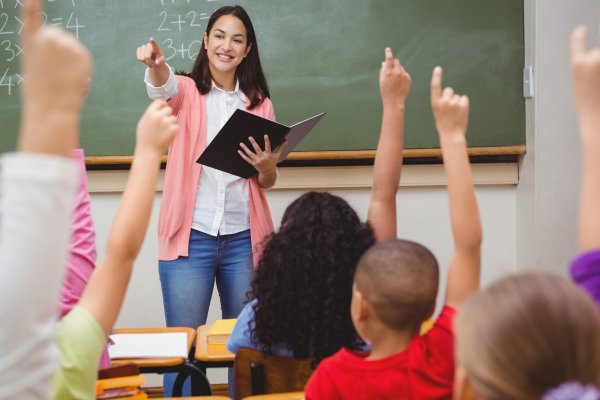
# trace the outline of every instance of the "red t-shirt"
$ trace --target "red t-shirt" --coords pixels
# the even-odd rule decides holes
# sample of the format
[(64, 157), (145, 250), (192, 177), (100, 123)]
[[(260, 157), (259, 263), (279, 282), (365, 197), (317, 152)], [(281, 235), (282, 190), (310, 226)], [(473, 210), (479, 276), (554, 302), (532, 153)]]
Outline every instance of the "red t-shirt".
[(417, 400), (436, 399), (451, 399), (454, 374), (454, 348), (453, 319), (456, 313), (453, 308), (445, 306), (432, 329), (424, 335), (414, 337), (406, 350), (386, 358), (372, 361), (364, 360), (368, 353), (353, 352), (343, 348), (332, 356), (322, 361), (308, 382), (305, 389), (306, 400), (365, 399), (413, 399)]

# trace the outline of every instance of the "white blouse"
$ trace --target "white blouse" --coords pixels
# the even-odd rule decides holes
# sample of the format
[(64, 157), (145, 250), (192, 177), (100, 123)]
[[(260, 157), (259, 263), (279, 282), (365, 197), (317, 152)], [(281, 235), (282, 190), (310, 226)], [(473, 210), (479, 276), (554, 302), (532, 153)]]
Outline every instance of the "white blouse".
[[(248, 180), (202, 165), (198, 187), (192, 224), (193, 229), (215, 236), (219, 234), (224, 235), (237, 233), (249, 229), (250, 225), (249, 215)], [(228, 92), (216, 86), (213, 81), (211, 90), (207, 95), (206, 105), (207, 109), (207, 128), (206, 147), (212, 141), (223, 126), (236, 109), (245, 109), (246, 97), (239, 88), (239, 82), (237, 82), (234, 91)], [(147, 68), (144, 81), (146, 82), (149, 98), (167, 100), (178, 93), (178, 84), (173, 71), (169, 66), (171, 72), (166, 83), (160, 87), (154, 87), (150, 81)]]

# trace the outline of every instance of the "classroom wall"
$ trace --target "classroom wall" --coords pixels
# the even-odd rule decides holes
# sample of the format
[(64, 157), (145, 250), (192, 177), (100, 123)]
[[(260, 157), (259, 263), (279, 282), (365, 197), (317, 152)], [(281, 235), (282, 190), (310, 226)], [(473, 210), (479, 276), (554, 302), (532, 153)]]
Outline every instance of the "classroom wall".
[[(576, 224), (580, 163), (568, 57), (568, 36), (575, 25), (582, 22), (590, 26), (590, 37), (597, 40), (600, 6), (596, 0), (577, 0), (573, 2), (558, 0), (525, 0), (525, 13), (526, 63), (534, 66), (535, 98), (527, 101), (527, 152), (519, 166), (519, 184), (478, 185), (476, 189), (484, 228), (483, 263), (482, 280), (484, 284), (512, 272), (530, 269), (541, 269), (564, 273), (566, 264), (576, 250)], [(400, 236), (423, 242), (433, 250), (443, 267), (447, 265), (452, 249), (445, 191), (443, 186), (414, 184), (400, 189), (398, 196), (399, 217), (398, 224)], [(157, 193), (150, 231), (136, 266), (124, 307), (116, 326), (162, 326), (164, 322), (156, 262), (157, 246), (155, 233), (160, 194)], [(120, 193), (92, 193), (92, 206), (97, 228), (100, 255), (105, 244), (108, 230)], [(267, 195), (274, 219), (278, 223), (287, 204), (307, 188), (271, 190)], [(364, 219), (369, 201), (368, 187), (334, 189), (330, 191), (346, 198)], [(217, 319), (219, 314), (218, 301), (214, 299), (208, 319)], [(215, 381), (225, 381), (221, 373)]]
[[(444, 279), (446, 267), (449, 262), (453, 246), (451, 235), (446, 191), (444, 187), (434, 182), (413, 179), (413, 183), (400, 188), (397, 196), (398, 218), (398, 232), (400, 237), (421, 242), (430, 248), (438, 258)], [(483, 281), (487, 283), (515, 269), (515, 184), (509, 180), (498, 183), (477, 185), (476, 190), (484, 227), (483, 262), (484, 260)], [(156, 236), (160, 194), (157, 192), (148, 235), (136, 263), (124, 306), (116, 327), (151, 326), (164, 326), (164, 320), (160, 287), (157, 269), (157, 259), (158, 249)], [(92, 209), (96, 226), (99, 255), (103, 254), (110, 225), (121, 193), (92, 193)], [(267, 194), (276, 229), (288, 204), (310, 188), (305, 187), (269, 190)], [(343, 187), (339, 188), (329, 188), (329, 192), (340, 196), (347, 200), (363, 220), (366, 220), (370, 189), (366, 187)], [(220, 314), (218, 302), (212, 302), (209, 320), (216, 319)], [(91, 175), (90, 186), (94, 186), (96, 179)], [(405, 173), (406, 180), (411, 180), (412, 173)], [(366, 180), (360, 170), (355, 174)], [(443, 174), (442, 166), (436, 168)], [(482, 178), (490, 180), (489, 174)], [(445, 290), (442, 284), (440, 294)]]
[(571, 31), (577, 24), (584, 23), (588, 26), (590, 43), (598, 44), (598, 29), (600, 6), (597, 0), (578, 0), (571, 2), (556, 0), (525, 0), (525, 18), (526, 64), (534, 66), (535, 96), (526, 102), (527, 122), (527, 153), (520, 164), (520, 181), (516, 193), (517, 216), (515, 229), (517, 246), (517, 269), (541, 269), (564, 273), (566, 265), (576, 250), (577, 232), (576, 228), (579, 191), (580, 155), (571, 79), (568, 42)]

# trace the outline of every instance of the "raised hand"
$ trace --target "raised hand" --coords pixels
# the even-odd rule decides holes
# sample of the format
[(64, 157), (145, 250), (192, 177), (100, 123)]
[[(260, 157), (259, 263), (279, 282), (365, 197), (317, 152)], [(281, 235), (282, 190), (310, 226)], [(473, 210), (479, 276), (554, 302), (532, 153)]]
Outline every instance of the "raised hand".
[(385, 48), (385, 59), (382, 63), (379, 79), (381, 97), (384, 104), (399, 104), (404, 105), (411, 85), (411, 78), (410, 76), (403, 67), (398, 59), (393, 58), (392, 50), (389, 48)]
[(165, 152), (172, 140), (178, 132), (178, 128), (177, 117), (172, 113), (172, 109), (165, 101), (159, 100), (155, 100), (148, 107), (138, 122), (137, 127), (137, 134), (136, 149), (147, 149), (161, 155)]
[(467, 96), (455, 94), (451, 87), (446, 87), (442, 92), (442, 67), (436, 67), (433, 72), (431, 82), (431, 103), (437, 130), (441, 140), (456, 137), (464, 137), (467, 129), (469, 108), (469, 100)]
[(25, 80), (23, 84), (23, 94), (26, 98), (26, 106), (34, 102), (47, 107), (67, 107), (80, 110), (92, 68), (92, 61), (88, 50), (72, 35), (57, 27), (42, 27), (40, 2), (36, 0), (26, 1), (23, 7), (23, 19), (24, 25), (21, 37), (24, 50), (21, 60)]
[(593, 119), (597, 129), (600, 122), (600, 48), (596, 47), (588, 50), (586, 42), (587, 40), (587, 28), (584, 26), (579, 26), (572, 33), (570, 42), (571, 54), (571, 63), (574, 82), (575, 98), (576, 106), (580, 120), (582, 131), (587, 131), (584, 126), (589, 119)]
[(380, 93), (382, 98), (383, 108), (381, 128), (373, 169), (373, 183), (368, 214), (368, 221), (374, 232), (377, 242), (397, 237), (396, 226), (396, 193), (399, 185), (403, 156), (404, 134), (404, 112), (405, 104), (411, 84), (411, 77), (405, 70), (398, 59), (394, 59), (391, 48), (386, 48), (384, 52), (384, 60), (380, 69), (379, 78)]
[(28, 0), (23, 3), (22, 12), (23, 27), (21, 38), (24, 52), (21, 58), (22, 71), (25, 79), (22, 85), (22, 121), (19, 147), (20, 151), (26, 151), (69, 155), (70, 149), (77, 141), (77, 126), (80, 112), (92, 69), (92, 59), (88, 50), (72, 35), (57, 27), (42, 27), (40, 0)]
[(148, 43), (144, 44), (137, 48), (136, 52), (137, 60), (144, 64), (149, 68), (153, 68), (159, 65), (164, 64), (165, 60), (165, 56), (159, 46), (153, 38), (150, 38)]
[(283, 150), (287, 144), (286, 140), (273, 151), (271, 149), (270, 141), (268, 135), (264, 135), (265, 148), (263, 151), (253, 137), (248, 137), (254, 151), (248, 148), (244, 143), (240, 143), (240, 147), (244, 150), (238, 150), (239, 155), (247, 162), (253, 166), (261, 174), (268, 174), (275, 173), (276, 165)]
[(453, 89), (449, 87), (442, 90), (442, 67), (436, 67), (433, 72), (431, 82), (431, 103), (437, 130), (439, 135), (443, 158), (448, 184), (448, 193), (451, 225), (454, 242), (454, 252), (449, 265), (447, 286), (445, 303), (456, 309), (474, 292), (478, 289), (481, 259), (482, 229), (473, 184), (472, 174), (469, 162), (466, 139), (465, 135), (468, 123), (469, 101), (467, 96), (455, 94)]

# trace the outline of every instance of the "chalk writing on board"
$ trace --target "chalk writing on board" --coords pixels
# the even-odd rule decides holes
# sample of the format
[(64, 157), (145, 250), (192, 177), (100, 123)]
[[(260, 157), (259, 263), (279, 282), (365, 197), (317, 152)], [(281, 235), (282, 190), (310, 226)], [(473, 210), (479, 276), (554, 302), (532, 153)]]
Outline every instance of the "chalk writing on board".
[[(205, 23), (210, 17), (211, 13), (192, 10), (183, 13), (169, 10), (168, 6), (186, 2), (189, 3), (189, 0), (159, 0), (164, 9), (158, 13), (156, 32), (160, 38), (160, 44), (167, 61), (174, 59), (189, 60), (193, 61), (197, 56), (202, 43), (201, 37), (205, 29)], [(178, 39), (182, 37), (190, 38), (186, 40)]]
[[(19, 70), (18, 58), (24, 51), (18, 37), (23, 29), (23, 23), (18, 13), (13, 10), (23, 6), (22, 0), (0, 0), (0, 58), (4, 60), (5, 67), (0, 70), (0, 91), (8, 94), (9, 96), (15, 93), (16, 88), (24, 81), (24, 77), (18, 72)], [(79, 38), (80, 34), (80, 30), (85, 29), (86, 25), (81, 22), (78, 14), (75, 0), (63, 0), (65, 3), (70, 4), (70, 10), (63, 11), (62, 15), (51, 15), (45, 12), (41, 14), (43, 25), (60, 26), (73, 34)], [(60, 2), (61, 0), (46, 0), (50, 3)]]

